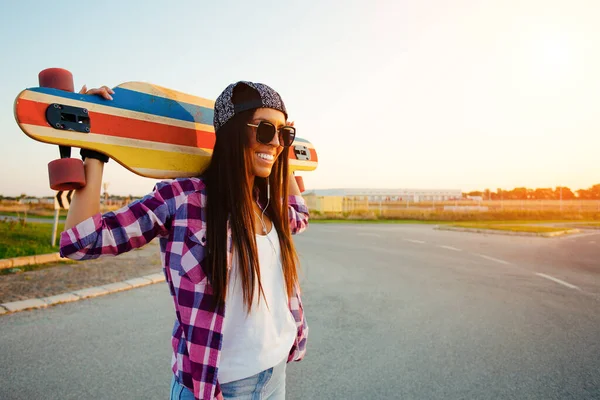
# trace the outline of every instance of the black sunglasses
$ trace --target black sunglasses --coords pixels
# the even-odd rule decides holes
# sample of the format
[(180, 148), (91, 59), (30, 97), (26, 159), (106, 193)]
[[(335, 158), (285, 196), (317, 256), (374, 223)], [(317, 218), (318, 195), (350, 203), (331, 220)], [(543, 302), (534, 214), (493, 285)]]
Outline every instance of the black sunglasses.
[(256, 128), (256, 137), (257, 141), (263, 144), (270, 144), (274, 137), (277, 132), (280, 145), (287, 147), (291, 146), (294, 141), (296, 133), (296, 129), (291, 126), (284, 126), (278, 129), (271, 123), (267, 121), (260, 121), (257, 125), (248, 123), (248, 126)]

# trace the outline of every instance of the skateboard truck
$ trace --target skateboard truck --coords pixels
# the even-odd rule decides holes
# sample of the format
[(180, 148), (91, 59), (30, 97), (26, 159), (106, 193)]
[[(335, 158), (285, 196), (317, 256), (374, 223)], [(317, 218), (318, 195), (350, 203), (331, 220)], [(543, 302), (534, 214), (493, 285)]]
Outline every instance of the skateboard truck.
[[(306, 147), (308, 146), (300, 145), (294, 145), (294, 148), (293, 148), (296, 159), (301, 160), (310, 161), (311, 157), (310, 156), (310, 150)], [(302, 177), (300, 176), (294, 176), (295, 179), (297, 183), (301, 193), (303, 193), (305, 190), (304, 182)]]
[(52, 126), (57, 129), (75, 131), (85, 133), (90, 133), (90, 120), (88, 110), (84, 108), (70, 106), (54, 103), (49, 105), (46, 111), (46, 121)]
[[(60, 158), (49, 163), (48, 167), (50, 186), (52, 190), (63, 191), (79, 189), (86, 185), (85, 172), (82, 160), (74, 158), (70, 158), (71, 152), (71, 148), (67, 146), (59, 146)], [(50, 104), (46, 111), (46, 118), (48, 123), (55, 128), (89, 133), (90, 129), (90, 122), (87, 109), (85, 109), (57, 104)], [(58, 68), (51, 68), (39, 72), (39, 86), (74, 92), (73, 76), (69, 71)]]
[(294, 145), (294, 153), (297, 159), (300, 160), (310, 161), (311, 157), (309, 149), (306, 146), (302, 145)]

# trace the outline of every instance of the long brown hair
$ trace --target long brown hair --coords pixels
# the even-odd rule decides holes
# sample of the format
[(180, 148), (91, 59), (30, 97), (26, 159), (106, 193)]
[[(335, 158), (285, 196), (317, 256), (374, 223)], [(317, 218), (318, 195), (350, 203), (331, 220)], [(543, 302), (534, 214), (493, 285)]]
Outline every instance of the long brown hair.
[(258, 178), (254, 178), (254, 187), (250, 187), (251, 158), (248, 152), (250, 129), (246, 124), (251, 121), (255, 110), (248, 110), (235, 115), (218, 131), (210, 164), (203, 175), (206, 184), (207, 198), (206, 206), (208, 263), (206, 272), (215, 297), (220, 304), (224, 303), (227, 290), (227, 226), (228, 220), (232, 231), (232, 239), (234, 254), (238, 262), (244, 301), (249, 314), (251, 309), (256, 284), (260, 294), (264, 295), (261, 283), (254, 224), (254, 210), (252, 202), (258, 200), (263, 207), (267, 204), (267, 194), (266, 183), (268, 179), (270, 187), (270, 199), (265, 213), (271, 220), (278, 234), (281, 251), (281, 259), (287, 294), (290, 298), (298, 281), (297, 265), (299, 265), (298, 258), (291, 235), (288, 216), (288, 149), (284, 149), (276, 161), (268, 178)]

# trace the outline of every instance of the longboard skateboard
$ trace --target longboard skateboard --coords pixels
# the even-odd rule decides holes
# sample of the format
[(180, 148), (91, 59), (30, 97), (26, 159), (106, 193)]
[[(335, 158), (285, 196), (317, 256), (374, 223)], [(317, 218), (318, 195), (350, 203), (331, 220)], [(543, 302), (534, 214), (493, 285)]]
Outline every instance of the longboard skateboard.
[[(17, 96), (14, 105), (14, 114), (18, 125), (26, 135), (37, 141), (63, 146), (84, 148), (104, 153), (132, 172), (147, 177), (161, 179), (197, 176), (208, 166), (215, 140), (213, 124), (214, 101), (143, 82), (127, 82), (114, 87), (113, 100), (106, 100), (96, 95), (85, 95), (48, 87), (35, 87), (24, 90)], [(294, 171), (310, 171), (316, 169), (318, 162), (316, 150), (309, 141), (297, 137), (288, 151), (290, 169)]]

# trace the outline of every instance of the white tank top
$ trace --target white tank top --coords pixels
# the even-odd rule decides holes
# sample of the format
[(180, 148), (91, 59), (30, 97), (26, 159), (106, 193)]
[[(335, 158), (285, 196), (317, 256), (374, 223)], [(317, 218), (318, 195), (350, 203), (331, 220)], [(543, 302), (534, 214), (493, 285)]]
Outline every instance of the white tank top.
[(265, 296), (260, 296), (260, 303), (256, 303), (259, 297), (259, 289), (256, 283), (251, 311), (249, 315), (243, 301), (243, 294), (237, 257), (233, 258), (227, 290), (227, 296), (225, 306), (225, 315), (222, 328), (223, 338), (218, 374), (219, 383), (225, 383), (249, 377), (274, 366), (286, 359), (295, 340), (297, 332), (296, 324), (288, 306), (288, 300), (282, 268), (280, 246), (276, 229), (273, 227), (266, 236), (256, 234), (256, 240), (261, 276), (261, 281)]

